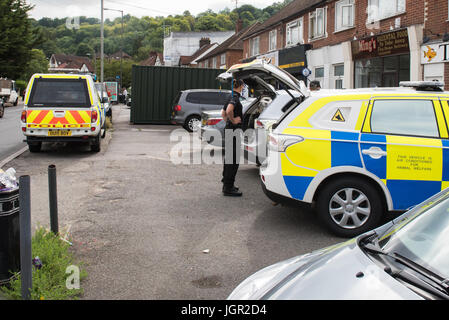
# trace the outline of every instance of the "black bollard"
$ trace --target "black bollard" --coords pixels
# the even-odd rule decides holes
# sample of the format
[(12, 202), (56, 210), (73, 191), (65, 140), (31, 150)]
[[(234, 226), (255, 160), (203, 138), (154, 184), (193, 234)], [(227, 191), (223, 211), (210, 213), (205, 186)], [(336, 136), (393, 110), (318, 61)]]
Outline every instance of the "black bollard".
[(48, 173), (49, 195), (49, 199), (50, 219), (50, 223), (51, 231), (55, 234), (59, 233), (58, 218), (58, 214), (57, 191), (56, 167), (56, 166), (51, 164), (48, 168)]
[(21, 176), (19, 179), (19, 193), (20, 215), (20, 253), (21, 275), (21, 293), (22, 299), (27, 300), (31, 299), (32, 277), (32, 261), (31, 238), (31, 207), (30, 184), (30, 176)]

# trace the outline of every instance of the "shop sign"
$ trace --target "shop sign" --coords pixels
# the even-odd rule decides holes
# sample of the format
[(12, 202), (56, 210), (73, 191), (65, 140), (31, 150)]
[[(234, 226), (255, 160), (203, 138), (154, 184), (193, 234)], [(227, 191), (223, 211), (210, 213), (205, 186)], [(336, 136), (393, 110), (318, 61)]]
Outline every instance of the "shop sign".
[(445, 43), (439, 43), (435, 44), (423, 45), (421, 48), (421, 64), (440, 63), (445, 62), (449, 62), (449, 42)]
[(309, 48), (304, 45), (299, 45), (289, 48), (283, 49), (279, 51), (279, 67), (291, 73), (301, 73), (303, 68), (307, 66), (305, 51)]
[(369, 37), (357, 40), (351, 41), (352, 51), (352, 55), (354, 60), (362, 59), (407, 53), (410, 51), (409, 46), (408, 33), (407, 29), (403, 29), (395, 31)]

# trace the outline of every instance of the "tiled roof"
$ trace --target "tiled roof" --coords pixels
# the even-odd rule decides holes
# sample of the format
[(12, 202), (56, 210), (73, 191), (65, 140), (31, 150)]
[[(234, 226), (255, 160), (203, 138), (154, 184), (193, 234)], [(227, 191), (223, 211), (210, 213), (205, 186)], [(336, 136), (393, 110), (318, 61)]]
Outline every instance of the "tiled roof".
[(152, 51), (147, 59), (139, 63), (139, 65), (144, 66), (153, 66), (156, 64), (157, 58), (158, 56), (162, 66), (163, 64), (163, 54), (159, 52), (156, 52)]
[(72, 55), (60, 54), (55, 54), (53, 55), (58, 64), (57, 68), (79, 69), (81, 69), (83, 65), (84, 64), (85, 64), (89, 71), (93, 73), (94, 69), (88, 57), (76, 56)]
[(217, 47), (197, 61), (202, 61), (217, 55), (225, 52), (228, 50), (243, 50), (243, 37), (250, 33), (260, 25), (260, 22), (256, 22), (240, 31), (240, 32), (235, 34), (226, 40)]
[(215, 43), (210, 43), (203, 46), (194, 53), (193, 55), (189, 56), (181, 56), (180, 59), (180, 65), (188, 65), (190, 64), (197, 58), (202, 54), (208, 50), (212, 47), (218, 45)]
[(269, 28), (278, 24), (283, 21), (288, 20), (297, 16), (303, 11), (308, 9), (320, 3), (326, 2), (326, 0), (295, 0), (287, 5), (276, 14), (271, 17), (264, 22), (257, 28), (252, 31), (252, 32), (245, 35), (244, 39), (261, 32)]

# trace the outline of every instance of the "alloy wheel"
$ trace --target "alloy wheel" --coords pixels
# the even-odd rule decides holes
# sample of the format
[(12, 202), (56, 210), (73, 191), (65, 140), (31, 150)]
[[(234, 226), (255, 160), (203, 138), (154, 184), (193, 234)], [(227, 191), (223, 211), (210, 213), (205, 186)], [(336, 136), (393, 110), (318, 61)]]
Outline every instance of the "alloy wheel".
[(342, 228), (349, 229), (353, 229), (358, 228), (365, 224), (369, 218), (371, 213), (371, 205), (367, 196), (361, 191), (355, 188), (344, 188), (335, 193), (331, 198), (329, 205), (329, 213), (333, 221)]

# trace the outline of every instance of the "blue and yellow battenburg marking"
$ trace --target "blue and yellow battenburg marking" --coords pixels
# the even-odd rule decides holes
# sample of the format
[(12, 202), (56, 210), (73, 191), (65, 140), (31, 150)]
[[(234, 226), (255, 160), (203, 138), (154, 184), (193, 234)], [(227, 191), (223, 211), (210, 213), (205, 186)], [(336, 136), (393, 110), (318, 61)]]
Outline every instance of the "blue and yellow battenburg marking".
[[(285, 184), (291, 196), (296, 199), (303, 200), (307, 189), (315, 176), (322, 170), (343, 166), (349, 166), (363, 168), (377, 176), (387, 187), (391, 194), (394, 210), (405, 210), (439, 192), (449, 186), (449, 141), (438, 139), (349, 132), (289, 127), (282, 133), (303, 136), (305, 140), (289, 147), (281, 157), (282, 172)], [(381, 156), (376, 159), (360, 151), (375, 148), (386, 153), (386, 156)]]

